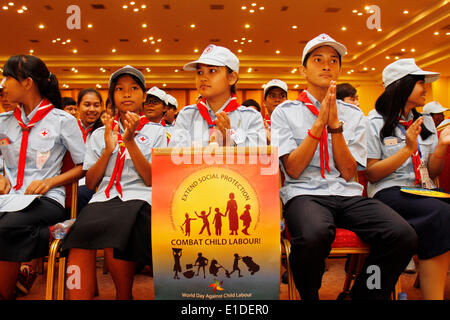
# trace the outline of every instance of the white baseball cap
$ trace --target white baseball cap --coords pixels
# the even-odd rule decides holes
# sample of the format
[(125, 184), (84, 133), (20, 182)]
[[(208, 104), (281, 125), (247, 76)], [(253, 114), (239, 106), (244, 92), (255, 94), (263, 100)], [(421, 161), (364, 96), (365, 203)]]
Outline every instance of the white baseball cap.
[(386, 87), (398, 80), (408, 75), (425, 75), (425, 82), (427, 83), (435, 81), (439, 78), (440, 74), (436, 72), (425, 71), (419, 68), (416, 64), (414, 58), (409, 58), (405, 59), (400, 59), (392, 63), (385, 67), (382, 74), (383, 82), (383, 86)]
[(151, 88), (146, 92), (147, 95), (151, 95), (155, 96), (161, 100), (166, 104), (167, 104), (167, 96), (166, 92), (162, 90), (155, 86)]
[(278, 79), (273, 79), (268, 82), (268, 83), (264, 85), (264, 96), (266, 96), (267, 91), (271, 88), (273, 87), (277, 87), (281, 89), (287, 93), (288, 92), (288, 88), (287, 84), (283, 81)]
[(427, 103), (423, 108), (423, 114), (428, 114), (441, 113), (449, 110), (448, 108), (444, 108), (440, 103), (436, 101), (434, 101)]
[(235, 54), (234, 54), (228, 49), (224, 47), (213, 45), (211, 44), (206, 47), (198, 60), (188, 63), (184, 65), (183, 69), (187, 71), (195, 71), (198, 63), (209, 65), (218, 66), (226, 66), (235, 72), (239, 72), (239, 61)]
[(167, 104), (170, 104), (176, 107), (176, 108), (178, 107), (178, 103), (176, 99), (176, 98), (169, 94), (165, 95), (167, 96)]
[(323, 33), (308, 42), (304, 48), (302, 58), (302, 63), (304, 63), (304, 60), (307, 54), (319, 47), (325, 46), (329, 46), (335, 49), (341, 57), (345, 55), (346, 55), (347, 51), (346, 47), (332, 38), (328, 35)]
[(141, 71), (140, 71), (133, 67), (129, 65), (127, 65), (120, 69), (119, 69), (113, 73), (110, 77), (109, 83), (109, 87), (111, 87), (113, 81), (114, 81), (122, 75), (126, 74), (135, 76), (139, 81), (139, 85), (142, 87), (144, 92), (145, 90), (145, 78)]

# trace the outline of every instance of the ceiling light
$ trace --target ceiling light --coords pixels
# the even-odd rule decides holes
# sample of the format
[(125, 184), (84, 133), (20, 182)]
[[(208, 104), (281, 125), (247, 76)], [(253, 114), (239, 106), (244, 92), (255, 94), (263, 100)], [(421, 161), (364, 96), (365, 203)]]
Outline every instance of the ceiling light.
[(246, 6), (242, 6), (241, 8), (242, 10), (246, 10), (248, 8)]
[(143, 38), (143, 41), (145, 44), (148, 40), (145, 38), (144, 40)]
[(256, 11), (254, 9), (250, 9), (249, 11), (250, 13), (254, 13)]
[(40, 28), (38, 29), (43, 29), (46, 27), (42, 24), (41, 23), (38, 27)]
[(175, 74), (176, 73), (180, 71), (177, 69), (174, 70)]
[(144, 4), (142, 5), (141, 6), (142, 9), (146, 9), (146, 5)]
[(143, 23), (142, 26), (142, 28), (147, 28), (147, 24), (145, 23)]
[(92, 24), (88, 24), (87, 26), (88, 28), (92, 28), (94, 26)]
[(134, 8), (133, 10), (134, 12), (138, 12), (140, 10), (138, 8)]
[(129, 7), (127, 5), (122, 5), (124, 6), (121, 8), (126, 9)]
[(439, 35), (439, 32), (436, 31), (435, 33), (434, 31), (434, 35)]
[(134, 6), (132, 5), (135, 5), (135, 3), (136, 2), (132, 1), (131, 0), (130, 5)]
[(407, 51), (403, 48), (400, 50), (403, 52)]
[(249, 24), (245, 24), (245, 28), (248, 29), (250, 28), (250, 25)]
[(358, 45), (362, 45), (362, 42), (360, 41), (357, 42)]
[(31, 48), (29, 51), (30, 54), (33, 54), (34, 52), (33, 48), (32, 50)]
[(414, 47), (412, 50), (411, 48), (411, 52), (415, 52), (415, 51)]
[(395, 56), (395, 60), (398, 60), (400, 58), (397, 56)]
[(247, 72), (249, 73), (252, 72), (252, 68), (248, 68)]
[(351, 12), (355, 13), (358, 13), (358, 10), (355, 9)]
[(347, 29), (344, 25), (341, 29), (342, 31), (346, 31)]
[(190, 27), (191, 28), (195, 28), (197, 26), (195, 24), (191, 24)]
[(297, 25), (293, 25), (292, 28), (293, 29), (297, 29), (299, 27)]
[(408, 10), (404, 10), (403, 13), (404, 14), (408, 14), (410, 12)]
[(389, 60), (390, 58), (390, 56), (386, 56), (385, 58)]
[(113, 52), (111, 53), (115, 53), (117, 51), (114, 47), (111, 51)]
[(194, 49), (195, 54), (196, 53), (200, 50), (196, 48), (197, 49)]
[(371, 70), (374, 71), (377, 69), (373, 67)]
[(8, 5), (10, 6), (14, 6), (14, 3), (13, 2), (9, 2)]
[(160, 52), (160, 49), (156, 49), (155, 52), (158, 53)]
[(360, 12), (356, 15), (361, 16), (364, 14), (361, 12)]
[(77, 53), (79, 51), (77, 49), (73, 49), (73, 53)]
[(161, 86), (166, 87), (168, 85), (165, 83)]
[(252, 3), (251, 6), (255, 7), (257, 4), (256, 3)]
[(266, 8), (262, 6), (258, 9), (260, 10), (264, 10)]
[(4, 10), (8, 10), (8, 6), (3, 6), (2, 9)]
[(276, 52), (276, 54), (280, 54), (280, 50), (276, 50), (275, 54)]
[(238, 53), (242, 53), (242, 49), (238, 49)]
[(380, 28), (378, 28), (377, 31), (380, 32), (383, 30)]

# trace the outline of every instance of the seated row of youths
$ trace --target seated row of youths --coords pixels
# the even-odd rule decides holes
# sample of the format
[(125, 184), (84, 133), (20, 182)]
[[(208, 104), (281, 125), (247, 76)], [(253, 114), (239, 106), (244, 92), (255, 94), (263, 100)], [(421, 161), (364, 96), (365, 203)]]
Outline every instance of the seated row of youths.
[[(48, 254), (49, 226), (64, 220), (64, 185), (85, 176), (86, 189), (97, 190), (79, 215), (63, 241), (61, 254), (68, 256), (68, 265), (77, 265), (83, 274), (80, 287), (69, 289), (69, 299), (92, 299), (96, 283), (95, 264), (96, 250), (104, 248), (106, 261), (115, 284), (117, 299), (132, 299), (133, 276), (136, 262), (151, 264), (151, 189), (151, 149), (160, 147), (201, 146), (249, 146), (266, 145), (268, 138), (262, 115), (252, 108), (240, 106), (236, 99), (239, 64), (237, 57), (225, 47), (209, 45), (198, 60), (185, 65), (184, 70), (196, 72), (196, 86), (201, 96), (198, 102), (181, 109), (169, 138), (163, 126), (148, 119), (141, 111), (146, 98), (145, 76), (138, 70), (128, 65), (110, 75), (109, 90), (112, 114), (105, 116), (105, 124), (89, 134), (86, 148), (82, 133), (74, 117), (60, 109), (61, 99), (56, 78), (39, 58), (32, 56), (13, 56), (3, 67), (4, 84), (9, 100), (20, 105), (13, 111), (0, 115), (1, 153), (5, 161), (5, 175), (0, 178), (0, 298), (12, 299), (21, 263)], [(369, 272), (359, 273), (351, 292), (351, 299), (389, 299), (397, 280), (414, 254), (420, 258), (420, 282), (424, 299), (442, 299), (450, 259), (449, 202), (438, 198), (411, 196), (401, 192), (399, 187), (423, 185), (433, 189), (432, 179), (438, 176), (443, 166), (450, 139), (450, 128), (444, 129), (438, 138), (434, 125), (415, 110), (425, 102), (425, 83), (437, 80), (440, 74), (421, 70), (412, 59), (401, 59), (387, 66), (383, 72), (384, 91), (367, 119), (358, 107), (336, 99), (336, 84), (346, 47), (324, 33), (308, 42), (304, 48), (301, 63), (307, 86), (297, 100), (280, 103), (270, 115), (270, 143), (278, 148), (280, 164), (286, 180), (280, 191), (286, 224), (291, 236), (292, 252), (290, 257), (295, 283), (302, 299), (318, 299), (325, 263), (337, 228), (342, 227), (355, 232), (371, 248), (362, 270), (372, 265), (378, 266), (381, 272), (381, 288), (369, 289), (366, 284)], [(357, 169), (367, 170), (369, 197), (362, 197), (363, 187), (353, 179)], [(75, 167), (61, 173), (62, 159), (69, 150)]]

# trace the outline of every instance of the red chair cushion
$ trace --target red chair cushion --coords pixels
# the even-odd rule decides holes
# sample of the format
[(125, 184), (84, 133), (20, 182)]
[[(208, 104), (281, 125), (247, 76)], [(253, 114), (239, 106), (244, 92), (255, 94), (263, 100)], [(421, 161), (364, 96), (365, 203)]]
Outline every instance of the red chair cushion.
[(355, 248), (366, 248), (369, 246), (363, 242), (355, 233), (349, 230), (344, 229), (340, 228), (336, 228), (336, 236), (331, 246), (333, 248), (346, 248), (350, 247)]
[(362, 196), (367, 197), (367, 185), (368, 181), (364, 170), (356, 172), (358, 173), (358, 182), (364, 187)]

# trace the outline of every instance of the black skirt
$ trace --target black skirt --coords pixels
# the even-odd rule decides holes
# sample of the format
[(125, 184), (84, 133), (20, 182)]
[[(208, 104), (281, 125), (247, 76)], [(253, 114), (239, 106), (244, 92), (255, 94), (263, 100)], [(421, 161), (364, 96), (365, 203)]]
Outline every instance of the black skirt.
[(450, 250), (450, 203), (449, 199), (436, 198), (419, 196), (401, 192), (399, 187), (391, 187), (378, 191), (374, 197), (388, 205), (401, 215), (415, 230), (418, 236), (418, 245), (417, 254), (419, 259), (426, 260), (440, 255)]
[(62, 256), (68, 255), (68, 249), (75, 248), (94, 250), (109, 248), (114, 248), (114, 258), (123, 260), (140, 262), (146, 264), (151, 264), (151, 207), (146, 201), (138, 200), (123, 201), (118, 197), (104, 202), (94, 202), (89, 204), (82, 210), (66, 236), (62, 242)]
[(34, 200), (29, 206), (22, 210), (17, 212), (0, 212), (0, 261), (6, 261), (23, 262), (48, 255), (50, 236), (49, 227), (68, 218), (64, 209), (57, 201), (46, 197), (41, 197)]

